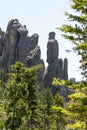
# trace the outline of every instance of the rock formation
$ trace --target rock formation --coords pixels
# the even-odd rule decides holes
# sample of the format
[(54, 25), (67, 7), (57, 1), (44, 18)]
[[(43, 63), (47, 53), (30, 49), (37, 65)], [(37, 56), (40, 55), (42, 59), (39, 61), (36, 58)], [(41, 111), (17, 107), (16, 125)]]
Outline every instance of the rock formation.
[(51, 32), (50, 34), (49, 32), (49, 42), (47, 44), (47, 60), (48, 64), (49, 64), (55, 60), (55, 58), (56, 60), (59, 54), (59, 49), (57, 41), (55, 39), (55, 32)]
[(68, 80), (68, 61), (66, 57), (64, 60), (64, 66), (63, 75), (63, 79)]
[[(41, 86), (48, 87), (52, 90), (53, 93), (56, 93), (61, 88), (55, 88), (52, 84), (52, 79), (55, 77), (62, 79), (68, 79), (68, 63), (67, 59), (64, 59), (64, 62), (63, 60), (58, 58), (59, 56), (59, 48), (57, 40), (55, 38), (55, 32), (51, 32), (49, 33), (49, 37), (47, 45), (47, 58), (48, 66), (45, 74), (44, 76), (45, 69), (44, 62), (41, 58), (41, 51), (39, 46), (38, 45), (38, 40), (39, 36), (36, 33), (31, 36), (28, 35), (28, 31), (26, 26), (21, 24), (17, 19), (13, 19), (9, 21), (8, 24), (6, 32), (3, 32), (0, 27), (0, 68), (8, 68), (8, 71), (10, 71), (10, 66), (16, 62), (16, 61), (20, 61), (26, 65), (24, 66), (30, 67), (35, 65), (42, 64), (43, 66), (43, 68), (38, 71), (38, 82)], [(61, 91), (63, 92), (67, 91), (65, 90)]]
[[(59, 54), (59, 49), (57, 40), (55, 38), (55, 32), (51, 32), (50, 34), (49, 32), (49, 36), (47, 46), (47, 59), (48, 65), (44, 78), (44, 86), (50, 88), (51, 88), (51, 89), (54, 94), (58, 91), (62, 91), (58, 89), (62, 89), (61, 88), (57, 88), (52, 85), (52, 81), (54, 77), (56, 77), (62, 79), (68, 80), (68, 71), (67, 73), (68, 69), (68, 63), (67, 59), (64, 59), (64, 63), (63, 60), (58, 58)], [(64, 94), (65, 92), (66, 94), (65, 90), (66, 91), (64, 87)]]
[[(43, 66), (43, 68), (38, 71), (38, 82), (41, 84), (43, 84), (44, 67), (44, 63), (42, 59), (41, 58), (41, 51), (39, 46), (38, 45), (38, 37), (40, 37), (36, 33), (31, 36), (32, 37), (28, 36), (28, 31), (25, 25), (20, 24), (18, 20), (17, 19), (13, 19), (9, 21), (6, 32), (5, 34), (0, 28), (0, 67), (3, 68), (4, 66), (8, 68), (8, 71), (10, 71), (10, 66), (16, 62), (17, 61), (19, 61), (23, 63), (28, 67), (34, 66), (35, 65), (42, 64)], [(39, 78), (40, 76), (40, 80)]]

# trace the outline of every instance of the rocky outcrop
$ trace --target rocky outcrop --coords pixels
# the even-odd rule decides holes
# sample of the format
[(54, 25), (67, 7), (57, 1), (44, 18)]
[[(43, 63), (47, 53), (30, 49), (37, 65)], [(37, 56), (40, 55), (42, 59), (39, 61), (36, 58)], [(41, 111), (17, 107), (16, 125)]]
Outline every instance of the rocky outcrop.
[(44, 67), (44, 62), (42, 62), (43, 60), (41, 58), (41, 51), (39, 46), (38, 45), (38, 37), (40, 37), (36, 33), (31, 36), (28, 36), (28, 31), (25, 25), (20, 24), (18, 20), (17, 19), (13, 19), (9, 21), (8, 24), (7, 29), (5, 34), (0, 28), (0, 67), (2, 67), (3, 69), (4, 66), (9, 69), (7, 70), (10, 71), (10, 66), (16, 62), (17, 61), (19, 61), (23, 63), (28, 67), (34, 66), (35, 65), (42, 64), (42, 70), (41, 68), (39, 72), (38, 70), (38, 82), (41, 84), (43, 84)]
[(47, 44), (47, 59), (48, 65), (44, 78), (44, 86), (50, 88), (51, 88), (51, 89), (54, 94), (59, 91), (62, 92), (64, 96), (64, 93), (66, 93), (66, 91), (64, 87), (64, 92), (62, 91), (61, 91), (61, 87), (56, 88), (52, 85), (52, 81), (54, 77), (56, 77), (62, 79), (68, 80), (68, 63), (67, 59), (64, 59), (64, 62), (63, 60), (58, 58), (59, 54), (59, 49), (57, 40), (55, 38), (55, 32), (51, 32), (50, 34), (49, 32), (49, 36)]
[(68, 80), (68, 61), (66, 57), (64, 60), (64, 66), (63, 75), (63, 79)]
[(62, 91), (60, 87), (56, 88), (52, 85), (52, 79), (55, 77), (62, 79), (68, 79), (68, 63), (67, 59), (64, 59), (64, 62), (63, 60), (58, 58), (59, 56), (59, 48), (57, 40), (55, 38), (55, 32), (50, 32), (49, 35), (47, 46), (47, 60), (48, 66), (45, 74), (44, 76), (45, 68), (44, 62), (41, 58), (41, 51), (39, 46), (38, 45), (38, 40), (39, 36), (36, 33), (31, 36), (28, 35), (28, 31), (26, 26), (21, 24), (17, 19), (13, 19), (9, 21), (8, 24), (6, 32), (3, 32), (0, 27), (0, 68), (7, 68), (9, 72), (10, 70), (10, 66), (16, 62), (16, 61), (20, 61), (26, 65), (24, 66), (30, 67), (35, 65), (42, 64), (43, 67), (38, 71), (38, 82), (40, 86), (48, 87), (53, 91), (51, 92), (55, 93), (59, 91), (62, 93), (63, 93), (66, 91), (65, 87)]
[(3, 53), (4, 49), (2, 48), (4, 48), (4, 44), (3, 40), (4, 38), (5, 32), (2, 31), (0, 27), (0, 68), (2, 68), (3, 64)]
[(0, 27), (0, 56), (2, 56), (3, 48), (4, 47), (3, 40), (4, 38), (5, 32), (2, 31)]
[[(6, 32), (5, 34), (0, 28), (0, 56), (2, 56), (2, 52), (3, 52), (5, 63), (6, 61), (7, 66), (9, 66), (13, 64), (17, 61), (20, 61), (24, 63), (25, 65), (27, 58), (28, 60), (31, 54), (32, 55), (33, 55), (31, 59), (32, 59), (32, 64), (34, 65), (35, 63), (35, 65), (39, 63), (40, 63), (41, 58), (40, 55), (41, 57), (40, 47), (38, 45), (38, 34), (34, 34), (30, 37), (29, 35), (28, 37), (28, 31), (25, 25), (20, 24), (18, 20), (17, 19), (13, 19), (9, 21)], [(37, 56), (36, 57), (36, 52), (39, 55)], [(36, 59), (38, 61), (35, 61), (35, 57)]]
[(55, 32), (51, 32), (50, 34), (49, 32), (49, 39), (47, 45), (47, 60), (48, 64), (49, 64), (55, 60), (55, 58), (56, 60), (59, 54), (59, 49), (57, 40), (55, 40)]

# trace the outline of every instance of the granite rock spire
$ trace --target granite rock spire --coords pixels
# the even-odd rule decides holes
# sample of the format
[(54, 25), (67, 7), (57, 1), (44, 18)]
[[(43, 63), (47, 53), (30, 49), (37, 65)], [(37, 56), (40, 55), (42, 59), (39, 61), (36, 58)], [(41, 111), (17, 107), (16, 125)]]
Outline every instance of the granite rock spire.
[(63, 59), (59, 58), (59, 46), (57, 41), (55, 38), (55, 32), (50, 32), (49, 35), (47, 45), (47, 60), (48, 66), (45, 73), (45, 67), (43, 59), (41, 59), (41, 50), (38, 44), (39, 35), (36, 33), (31, 36), (28, 35), (28, 30), (26, 26), (27, 25), (22, 25), (17, 19), (13, 19), (9, 21), (7, 27), (6, 32), (2, 31), (0, 27), (0, 68), (6, 69), (4, 68), (7, 67), (9, 72), (10, 70), (11, 65), (15, 63), (16, 61), (20, 61), (20, 62), (24, 63), (25, 66), (29, 67), (34, 66), (40, 64), (42, 64), (43, 68), (38, 71), (38, 83), (42, 86), (47, 87), (51, 89), (53, 93), (55, 93), (59, 91), (65, 93), (66, 90), (61, 90), (61, 88), (56, 88), (52, 85), (52, 81), (54, 77), (56, 77), (62, 79), (68, 80), (68, 61), (65, 57), (64, 62)]
[(56, 88), (52, 85), (52, 81), (54, 77), (62, 79), (64, 79), (68, 80), (68, 71), (67, 73), (68, 69), (68, 63), (67, 59), (64, 59), (64, 62), (63, 60), (58, 58), (59, 54), (59, 46), (57, 40), (55, 38), (55, 32), (51, 32), (50, 31), (48, 40), (47, 45), (47, 59), (48, 65), (44, 78), (44, 86), (50, 88), (51, 88), (51, 89), (54, 94), (59, 91), (62, 91), (58, 89), (62, 89), (60, 88)]

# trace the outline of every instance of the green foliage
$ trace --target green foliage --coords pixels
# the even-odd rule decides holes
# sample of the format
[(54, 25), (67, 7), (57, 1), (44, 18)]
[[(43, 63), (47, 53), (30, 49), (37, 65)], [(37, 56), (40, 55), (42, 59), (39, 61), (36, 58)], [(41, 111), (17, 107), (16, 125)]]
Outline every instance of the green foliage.
[(5, 101), (4, 96), (4, 90), (2, 82), (2, 80), (0, 80), (0, 129), (3, 129), (5, 124), (6, 116), (6, 112), (4, 108)]
[[(81, 56), (81, 60), (80, 61), (81, 65), (80, 67), (82, 71), (81, 75), (82, 74), (85, 78), (86, 81), (87, 77), (87, 0), (71, 0), (71, 9), (76, 13), (73, 13), (65, 12), (66, 17), (68, 18), (69, 24), (65, 24), (61, 26), (63, 27), (57, 28), (59, 29), (64, 33), (61, 35), (65, 37), (63, 38), (70, 40), (73, 44), (74, 42), (75, 47), (72, 49), (76, 52)], [(56, 87), (61, 85), (62, 86), (69, 86), (67, 87), (73, 91), (73, 93), (67, 97), (69, 97), (69, 102), (65, 105), (67, 106), (65, 112), (68, 117), (68, 122), (67, 126), (69, 130), (87, 130), (87, 82), (85, 81), (80, 82), (82, 83), (76, 84), (74, 83), (69, 81), (57, 79), (55, 77), (53, 80), (53, 83)]]
[(72, 86), (74, 89), (74, 85), (75, 86), (73, 82), (66, 80), (62, 80), (58, 78), (53, 78), (52, 84), (57, 87), (61, 86), (64, 87), (62, 86), (67, 86), (71, 88)]
[(42, 66), (36, 66), (34, 67), (25, 69), (24, 75), (23, 76), (28, 85), (27, 89), (29, 93), (28, 98), (27, 96), (28, 103), (28, 107), (31, 113), (29, 117), (28, 125), (30, 129), (31, 127), (32, 130), (38, 127), (38, 92), (37, 77), (37, 70)]
[(40, 67), (41, 69), (41, 65), (40, 65), (30, 68), (25, 67), (22, 62), (16, 62), (16, 64), (11, 66), (11, 73), (7, 74), (8, 79), (7, 77), (4, 87), (3, 85), (4, 81), (5, 80), (1, 78), (0, 83), (1, 87), (0, 85), (0, 129), (4, 129), (3, 128), (11, 130), (24, 130), (32, 129), (30, 130), (37, 129), (36, 123), (38, 119), (37, 113), (38, 103), (37, 95), (38, 93), (37, 76), (37, 72)]
[(20, 129), (24, 121), (27, 117), (28, 113), (29, 115), (27, 99), (28, 94), (27, 87), (28, 85), (26, 81), (25, 83), (23, 77), (24, 65), (22, 63), (18, 62), (16, 64), (12, 66), (12, 72), (8, 74), (8, 78), (9, 77), (6, 84), (5, 94), (6, 98), (5, 108), (7, 117), (6, 122), (5, 124), (6, 128), (13, 130), (17, 130), (19, 127)]
[(6, 117), (6, 113), (4, 107), (4, 101), (0, 96), (0, 129), (3, 129), (5, 124)]
[(62, 130), (60, 129), (65, 130), (66, 122), (66, 118), (64, 117), (66, 117), (65, 113), (64, 104), (63, 98), (57, 93), (54, 97), (54, 106), (53, 104), (52, 108), (54, 115), (54, 121), (55, 129), (58, 130)]
[(52, 130), (53, 120), (53, 115), (51, 107), (52, 107), (53, 103), (53, 97), (52, 93), (50, 89), (47, 88), (43, 90), (40, 97), (40, 105), (39, 103), (40, 107), (41, 119), (41, 125), (40, 123), (41, 127), (41, 130)]
[(73, 14), (66, 12), (65, 13), (66, 17), (67, 16), (69, 22), (71, 22), (71, 24), (65, 24), (61, 26), (63, 27), (58, 28), (65, 34), (61, 34), (66, 38), (64, 39), (67, 39), (71, 41), (75, 44), (75, 47), (73, 49), (77, 52), (79, 53), (77, 54), (81, 56), (81, 60), (80, 61), (82, 64), (81, 68), (82, 70), (82, 74), (86, 79), (87, 75), (87, 1), (85, 0), (70, 0), (72, 1), (71, 8), (72, 9), (77, 12), (75, 12), (75, 15), (73, 12)]
[(58, 110), (56, 107), (52, 107), (56, 110), (63, 112), (64, 112), (64, 114), (68, 116), (67, 121), (68, 119), (68, 123), (67, 127), (71, 130), (81, 130), (79, 129), (84, 130), (82, 129), (87, 130), (87, 82), (82, 82), (78, 84), (72, 83), (72, 81), (70, 85), (70, 81), (61, 80), (57, 79), (56, 80), (55, 77), (53, 82), (55, 86), (60, 85), (64, 86), (67, 85), (68, 87), (69, 88), (73, 90), (73, 93), (72, 94), (68, 96), (69, 100), (69, 101), (66, 105), (66, 110), (64, 107), (64, 111), (62, 111), (62, 110), (59, 106)]
[[(87, 82), (85, 81), (81, 81), (83, 82), (77, 84), (66, 80), (62, 80), (55, 78), (53, 80), (53, 85), (57, 87), (60, 86), (68, 86), (68, 88), (72, 90), (72, 94), (68, 96), (69, 100), (66, 104), (63, 99), (59, 94), (53, 95), (52, 96), (51, 90), (47, 89), (44, 89), (40, 94), (38, 91), (37, 76), (37, 72), (40, 67), (41, 69), (41, 65), (30, 68), (25, 67), (22, 63), (18, 62), (14, 65), (12, 65), (11, 69), (11, 73), (7, 74), (6, 75), (6, 71), (1, 70), (0, 81), (0, 128), (1, 130), (5, 129), (12, 130), (87, 130)], [(81, 61), (80, 59), (81, 64), (82, 74), (87, 80), (87, 0), (71, 0), (72, 4), (71, 3), (71, 8), (76, 12), (71, 14), (72, 13), (65, 12), (65, 14), (71, 24), (65, 24), (61, 27), (59, 28), (63, 33), (62, 35), (67, 39), (71, 41), (76, 46), (72, 49), (76, 52), (81, 56)]]
[[(69, 104), (68, 102), (68, 107), (70, 114), (71, 112), (71, 117), (74, 117), (70, 119), (73, 121), (74, 119), (74, 122), (70, 125), (76, 129), (78, 123), (78, 129), (82, 129), (86, 130), (87, 128), (87, 115), (86, 117), (87, 113), (87, 95), (85, 90), (87, 89), (87, 86), (83, 85), (83, 84), (82, 82), (79, 86), (81, 87), (75, 89), (75, 93), (74, 93), (69, 96), (70, 100)], [(81, 85), (82, 83), (82, 87)]]

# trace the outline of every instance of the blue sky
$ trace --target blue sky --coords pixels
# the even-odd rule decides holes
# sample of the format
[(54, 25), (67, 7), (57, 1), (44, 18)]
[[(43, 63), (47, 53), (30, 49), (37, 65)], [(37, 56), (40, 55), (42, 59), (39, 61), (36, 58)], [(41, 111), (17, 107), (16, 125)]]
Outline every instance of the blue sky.
[(69, 4), (70, 4), (69, 0), (32, 0), (1, 0), (0, 3), (0, 26), (5, 32), (7, 25), (8, 21), (13, 18), (17, 18), (18, 19), (20, 23), (27, 26), (29, 33), (30, 36), (35, 33), (38, 33), (39, 35), (39, 43), (38, 43), (41, 48), (41, 56), (44, 60), (46, 64), (46, 53), (47, 47), (48, 33), (51, 31), (55, 31), (56, 33), (56, 39), (58, 40), (60, 52), (59, 53), (59, 58), (68, 58), (68, 64), (69, 79), (70, 77), (74, 77), (78, 80), (82, 79), (81, 78), (79, 70), (78, 72), (79, 66), (79, 57), (75, 55), (77, 54), (71, 53), (66, 53), (65, 51), (66, 49), (70, 49), (72, 48), (72, 44), (61, 36), (61, 32), (55, 28), (62, 26), (60, 25), (67, 23), (67, 20), (65, 16), (64, 15), (64, 11), (70, 11)]

